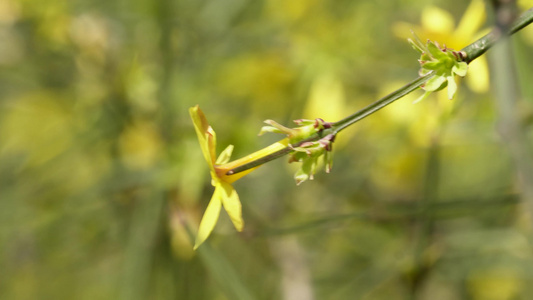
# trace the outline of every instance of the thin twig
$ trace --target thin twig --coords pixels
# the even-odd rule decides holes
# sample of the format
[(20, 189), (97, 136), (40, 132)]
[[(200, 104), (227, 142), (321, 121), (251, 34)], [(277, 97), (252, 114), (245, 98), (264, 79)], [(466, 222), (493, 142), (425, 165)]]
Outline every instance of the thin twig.
[[(320, 134), (316, 134), (305, 140), (295, 145), (292, 145), (269, 155), (242, 165), (227, 172), (227, 175), (231, 175), (256, 167), (265, 163), (283, 156), (291, 152), (291, 147), (295, 147), (304, 142), (311, 141), (315, 141), (329, 134), (335, 134), (353, 124), (361, 120), (386, 106), (417, 89), (431, 77), (431, 74), (427, 74), (412, 81), (406, 85), (351, 115), (333, 124), (331, 128), (323, 130)], [(502, 37), (501, 31), (497, 28), (495, 30), (469, 45), (461, 50), (466, 53), (466, 57), (465, 61), (469, 63), (485, 53), (490, 48)], [(519, 31), (533, 22), (533, 7), (521, 15), (510, 27), (508, 34), (511, 35)]]

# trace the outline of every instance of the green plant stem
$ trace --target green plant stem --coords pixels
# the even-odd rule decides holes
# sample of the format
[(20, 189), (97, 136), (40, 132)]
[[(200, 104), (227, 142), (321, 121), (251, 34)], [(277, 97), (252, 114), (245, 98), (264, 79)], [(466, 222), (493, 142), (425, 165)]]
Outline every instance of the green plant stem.
[[(427, 74), (412, 81), (399, 89), (380, 99), (351, 115), (337, 122), (333, 123), (331, 128), (323, 130), (320, 134), (316, 134), (305, 140), (254, 161), (249, 162), (227, 172), (227, 175), (235, 174), (255, 167), (288, 154), (292, 151), (291, 147), (296, 147), (305, 142), (310, 141), (315, 141), (329, 134), (335, 134), (381, 109), (395, 101), (417, 89), (431, 77), (431, 74)], [(466, 57), (465, 61), (469, 63), (485, 53), (490, 48), (502, 37), (501, 31), (497, 28), (491, 32), (461, 50), (466, 53)], [(519, 31), (533, 22), (533, 7), (522, 14), (510, 27), (508, 34), (511, 35)]]
[(351, 125), (374, 113), (384, 107), (388, 105), (413, 91), (420, 87), (424, 83), (434, 74), (430, 73), (412, 81), (399, 89), (376, 101), (366, 107), (347, 117), (333, 124), (333, 132), (337, 133)]
[[(467, 55), (465, 61), (469, 63), (477, 58), (482, 55), (490, 48), (502, 37), (502, 33), (501, 29), (497, 27), (492, 31), (478, 40), (462, 49)], [(511, 26), (510, 26), (508, 34), (511, 35), (519, 31), (533, 22), (533, 7), (525, 12), (515, 20)]]

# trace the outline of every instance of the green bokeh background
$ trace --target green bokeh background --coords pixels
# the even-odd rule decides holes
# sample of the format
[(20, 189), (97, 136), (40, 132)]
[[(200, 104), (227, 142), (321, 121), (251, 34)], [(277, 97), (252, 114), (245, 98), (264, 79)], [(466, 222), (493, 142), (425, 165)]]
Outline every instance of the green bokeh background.
[[(340, 133), (335, 144), (333, 173), (318, 172), (314, 180), (296, 186), (292, 177), (296, 168), (281, 157), (234, 183), (243, 203), (244, 233), (236, 233), (224, 211), (210, 240), (196, 252), (192, 251), (193, 236), (213, 190), (187, 109), (199, 103), (218, 136), (219, 151), (229, 144), (235, 145), (234, 157), (241, 157), (278, 139), (274, 136), (256, 137), (265, 118), (289, 125), (293, 119), (322, 117), (328, 121), (339, 120), (417, 77), (417, 55), (397, 30), (406, 22), (418, 26), (428, 7), (439, 7), (458, 23), (470, 1), (455, 1), (233, 0), (135, 0), (131, 1), (35, 0), (0, 0), (0, 299), (464, 299), (527, 299), (533, 292), (533, 246), (531, 222), (520, 194), (516, 172), (509, 154), (498, 133), (492, 92), (463, 84), (453, 102), (435, 95), (413, 106), (420, 90)], [(521, 95), (520, 116), (531, 121), (533, 28), (527, 28), (513, 38)], [(467, 74), (482, 79), (485, 74)]]

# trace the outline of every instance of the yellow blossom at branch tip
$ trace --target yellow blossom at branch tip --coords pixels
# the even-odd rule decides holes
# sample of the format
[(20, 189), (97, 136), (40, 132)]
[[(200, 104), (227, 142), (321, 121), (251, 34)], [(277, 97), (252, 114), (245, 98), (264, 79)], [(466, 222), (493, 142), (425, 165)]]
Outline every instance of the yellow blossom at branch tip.
[(224, 207), (237, 231), (242, 231), (244, 226), (241, 203), (238, 194), (231, 184), (245, 175), (251, 172), (254, 168), (232, 175), (226, 175), (227, 172), (239, 166), (258, 159), (284, 148), (288, 145), (288, 139), (282, 140), (247, 156), (229, 163), (233, 148), (233, 144), (224, 149), (217, 158), (216, 153), (216, 135), (213, 129), (209, 125), (205, 116), (198, 105), (189, 109), (190, 114), (198, 137), (202, 153), (209, 167), (211, 176), (211, 182), (215, 189), (212, 197), (201, 220), (194, 247), (196, 249), (208, 238), (217, 223), (221, 208)]

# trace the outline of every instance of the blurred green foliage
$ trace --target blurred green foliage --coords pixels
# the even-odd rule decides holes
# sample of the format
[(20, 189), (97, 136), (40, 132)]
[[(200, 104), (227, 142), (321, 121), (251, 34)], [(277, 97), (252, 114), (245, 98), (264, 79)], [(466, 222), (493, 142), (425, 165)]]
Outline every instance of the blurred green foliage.
[[(419, 25), (424, 9), (431, 4), (448, 12), (457, 22), (469, 4), (467, 0), (439, 1), (399, 0), (394, 1), (178, 0), (94, 1), (72, 0), (0, 0), (0, 285), (0, 299), (526, 299), (532, 294), (533, 262), (530, 221), (517, 190), (517, 179), (511, 161), (495, 130), (495, 113), (491, 93), (461, 85), (454, 102), (434, 96), (416, 105), (410, 104), (418, 95), (408, 96), (338, 135), (334, 148), (334, 166), (331, 174), (318, 173), (315, 180), (296, 187), (292, 179), (294, 168), (283, 159), (270, 163), (235, 184), (241, 198), (246, 228), (238, 235), (224, 213), (209, 242), (193, 253), (191, 239), (213, 190), (187, 110), (198, 103), (217, 132), (221, 149), (230, 143), (235, 145), (234, 157), (242, 156), (272, 142), (271, 138), (256, 136), (266, 118), (288, 125), (292, 119), (321, 117), (334, 122), (416, 77), (418, 54), (394, 34), (401, 21)], [(513, 39), (521, 77), (524, 118), (531, 117), (533, 29), (527, 28)]]

